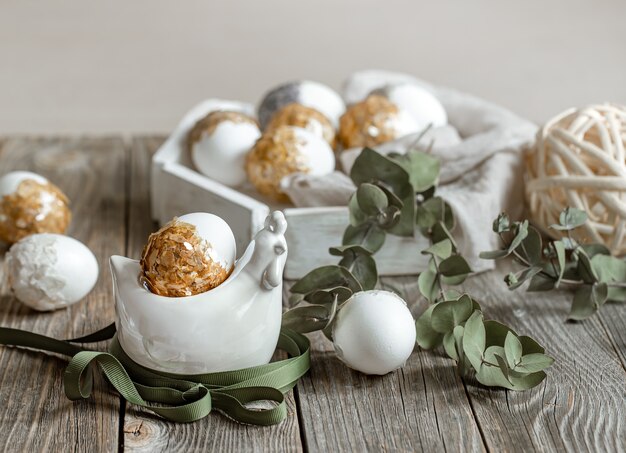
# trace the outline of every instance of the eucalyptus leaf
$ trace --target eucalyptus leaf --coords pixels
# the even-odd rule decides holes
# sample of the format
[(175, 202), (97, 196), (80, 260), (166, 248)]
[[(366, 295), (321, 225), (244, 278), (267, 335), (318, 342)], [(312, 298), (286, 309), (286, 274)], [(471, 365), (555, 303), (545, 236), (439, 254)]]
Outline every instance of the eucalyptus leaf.
[(529, 285), (527, 288), (527, 292), (548, 291), (554, 289), (555, 285), (555, 280), (549, 278), (542, 274), (543, 273), (539, 273), (531, 278)]
[(358, 202), (356, 192), (350, 197), (348, 205), (350, 225), (354, 227), (358, 226), (368, 221), (369, 217), (361, 208)]
[(586, 283), (594, 283), (598, 281), (598, 277), (595, 272), (591, 264), (590, 258), (582, 248), (578, 248), (576, 251), (576, 255), (578, 259), (577, 271), (581, 279)]
[(432, 349), (440, 345), (443, 339), (443, 335), (432, 328), (431, 319), (432, 312), (437, 305), (431, 305), (428, 309), (423, 312), (416, 322), (416, 341), (419, 346), (424, 349)]
[(438, 281), (436, 272), (430, 269), (427, 269), (421, 273), (418, 277), (418, 285), (420, 292), (428, 301), (432, 303), (437, 299), (440, 289)]
[(446, 239), (450, 240), (453, 246), (453, 251), (457, 251), (458, 247), (455, 241), (454, 237), (449, 229), (445, 226), (443, 222), (440, 221), (433, 227), (430, 234), (430, 238), (433, 243), (440, 242)]
[(378, 276), (376, 263), (372, 256), (368, 254), (359, 254), (351, 263), (349, 269), (362, 286), (363, 290), (369, 290), (374, 289), (378, 281)]
[(515, 235), (508, 248), (508, 252), (511, 253), (517, 248), (528, 235), (528, 230), (529, 224), (527, 220), (525, 220), (517, 225)]
[(439, 177), (440, 163), (438, 159), (430, 155), (420, 151), (415, 150), (411, 150), (405, 154), (398, 156), (395, 159), (407, 172), (415, 192), (421, 192), (435, 185)]
[(542, 271), (542, 267), (534, 266), (525, 269), (518, 274), (509, 274), (505, 280), (507, 284), (509, 290), (515, 290), (528, 280), (530, 279)]
[(486, 337), (486, 346), (504, 346), (506, 337), (510, 333), (516, 334), (511, 328), (497, 321), (493, 320), (485, 320), (483, 324), (485, 329)]
[(365, 223), (356, 227), (349, 225), (346, 229), (342, 241), (344, 245), (360, 245), (373, 253), (377, 252), (384, 244), (386, 236), (385, 232), (379, 228), (375, 223)]
[(524, 355), (528, 354), (539, 353), (544, 353), (545, 349), (538, 343), (532, 337), (522, 335), (517, 337), (522, 345), (522, 350)]
[(418, 205), (416, 212), (416, 223), (422, 233), (428, 235), (437, 222), (442, 222), (446, 227), (449, 230), (453, 229), (455, 222), (451, 206), (440, 197), (433, 197)]
[(466, 275), (472, 272), (470, 267), (466, 260), (460, 255), (454, 255), (442, 261), (439, 265), (439, 269), (442, 275), (447, 277), (451, 277), (463, 275)]
[(558, 230), (571, 230), (576, 228), (582, 225), (586, 222), (588, 217), (586, 213), (579, 209), (571, 207), (566, 207), (561, 213), (559, 217), (559, 224), (552, 225), (549, 227)]
[(558, 288), (561, 281), (565, 272), (566, 262), (565, 245), (560, 241), (555, 241), (551, 243), (551, 244), (555, 252), (557, 259), (558, 266), (559, 270), (557, 280), (554, 286)]
[(343, 302), (347, 300), (352, 296), (353, 292), (349, 287), (339, 286), (334, 288), (316, 290), (309, 293), (304, 296), (306, 301), (312, 304), (323, 305), (331, 305), (336, 299), (340, 302)]
[(352, 167), (350, 176), (357, 187), (364, 183), (375, 183), (380, 187), (380, 183), (384, 183), (402, 202), (402, 204), (399, 221), (389, 230), (392, 234), (408, 237), (413, 236), (414, 232), (414, 224), (415, 208), (414, 191), (409, 179), (409, 175), (403, 167), (393, 160), (376, 152), (369, 148), (364, 148), (355, 161)]
[(507, 214), (503, 212), (503, 213), (499, 214), (497, 218), (493, 222), (492, 228), (495, 233), (501, 233), (509, 231), (510, 227), (510, 222), (509, 218)]
[(329, 253), (334, 256), (341, 256), (343, 257), (351, 255), (363, 254), (368, 255), (372, 255), (372, 252), (360, 245), (347, 245), (337, 246), (329, 248)]
[(481, 311), (475, 310), (465, 324), (464, 328), (463, 343), (463, 350), (468, 359), (475, 370), (479, 370), (483, 360), (483, 356), (486, 346), (486, 334), (483, 322), (483, 316)]
[(569, 315), (569, 319), (574, 320), (583, 320), (594, 314), (607, 299), (608, 295), (608, 288), (606, 283), (594, 283), (596, 284), (583, 286), (576, 291)]
[(433, 330), (442, 333), (451, 332), (456, 326), (466, 322), (472, 314), (474, 310), (474, 306), (470, 297), (465, 295), (460, 298), (460, 299), (452, 301), (444, 301), (436, 304), (431, 316), (431, 323)]
[(521, 244), (517, 248), (517, 252), (526, 258), (531, 265), (536, 266), (540, 265), (543, 261), (542, 252), (542, 243), (541, 236), (537, 230), (531, 226), (528, 229), (527, 236), (522, 240)]
[(448, 239), (444, 239), (444, 240), (436, 243), (421, 252), (423, 254), (428, 254), (436, 256), (442, 259), (445, 259), (450, 257), (452, 253), (452, 242)]
[(340, 286), (344, 286), (349, 288), (354, 292), (362, 290), (361, 285), (349, 271), (341, 266), (335, 265), (330, 265), (317, 268), (308, 273), (291, 287), (291, 293), (307, 294), (320, 289), (334, 288)]
[(370, 183), (363, 183), (358, 188), (356, 194), (356, 198), (359, 206), (364, 213), (368, 215), (377, 215), (388, 206), (388, 201), (386, 193), (375, 185)]
[[(445, 351), (448, 356), (455, 361), (459, 361), (459, 356), (457, 350), (455, 336), (453, 330), (443, 335), (442, 343)], [(463, 326), (458, 326), (461, 327)]]
[(394, 193), (398, 194), (404, 190), (410, 183), (409, 175), (402, 165), (370, 148), (365, 147), (361, 152), (355, 161), (351, 169), (350, 176), (354, 183), (358, 187), (364, 183), (373, 183), (382, 181), (391, 187)]
[(529, 373), (532, 373), (544, 370), (550, 366), (554, 363), (554, 359), (544, 354), (540, 353), (533, 353), (531, 354), (527, 354), (522, 357), (518, 365), (515, 369), (517, 371), (521, 371)]
[(309, 306), (296, 307), (284, 313), (282, 319), (282, 327), (288, 328), (300, 333), (307, 333), (324, 329), (332, 319), (332, 309), (323, 305), (307, 305)]
[[(505, 341), (504, 347), (506, 359), (507, 363), (510, 368), (514, 369), (522, 357), (522, 345), (520, 341), (514, 333), (508, 331)], [(507, 380), (508, 378), (508, 372), (507, 374)]]
[[(626, 283), (626, 262), (622, 259), (606, 255), (598, 254), (591, 258), (591, 266), (600, 281), (608, 284), (617, 283)], [(616, 287), (609, 287), (608, 289), (607, 300), (622, 302), (626, 301), (626, 288)]]
[(498, 354), (494, 354), (494, 356), (497, 362), (499, 368), (502, 374), (507, 381), (512, 385), (509, 375), (509, 367), (506, 360), (500, 355)]
[(492, 251), (483, 251), (479, 253), (479, 257), (482, 259), (494, 259), (492, 260), (503, 258), (509, 255), (511, 253), (507, 250), (494, 250)]

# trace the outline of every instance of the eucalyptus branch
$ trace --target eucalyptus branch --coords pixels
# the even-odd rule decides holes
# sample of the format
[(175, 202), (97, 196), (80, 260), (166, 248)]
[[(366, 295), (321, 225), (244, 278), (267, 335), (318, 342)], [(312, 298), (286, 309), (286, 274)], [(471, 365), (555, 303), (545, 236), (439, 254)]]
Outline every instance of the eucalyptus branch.
[[(452, 209), (436, 192), (440, 163), (430, 155), (411, 149), (405, 154), (392, 154), (384, 156), (366, 147), (355, 162), (350, 175), (357, 188), (348, 203), (350, 222), (345, 231), (341, 246), (333, 247), (328, 252), (341, 258), (338, 264), (325, 266), (312, 270), (291, 288), (291, 301), (297, 304), (305, 303), (285, 313), (284, 318), (290, 328), (304, 332), (322, 330), (330, 338), (335, 315), (341, 308), (341, 304), (357, 292), (375, 288), (378, 284), (378, 274), (374, 255), (383, 246), (387, 235), (410, 237), (420, 234), (428, 238), (431, 245), (420, 253), (429, 256), (428, 266), (418, 277), (419, 291), (432, 304), (416, 321), (417, 343), (426, 349), (442, 346), (450, 358), (457, 362), (459, 373), (463, 376), (475, 376), (482, 385), (521, 390), (537, 386), (546, 376), (543, 370), (552, 364), (553, 359), (544, 354), (544, 349), (529, 337), (519, 336), (509, 328), (495, 321), (485, 321), (479, 304), (468, 295), (454, 294), (445, 288), (462, 283), (472, 271), (464, 257), (459, 254), (452, 232), (455, 225)], [(529, 251), (520, 251), (527, 257)]]
[(564, 232), (565, 237), (559, 240), (548, 240), (547, 247), (543, 247), (540, 233), (526, 221), (511, 223), (504, 212), (493, 222), (493, 231), (499, 235), (503, 249), (481, 253), (481, 257), (487, 259), (500, 259), (510, 255), (526, 269), (507, 275), (505, 281), (511, 290), (517, 289), (528, 280), (528, 291), (547, 291), (563, 287), (575, 291), (569, 317), (573, 320), (581, 320), (593, 315), (606, 301), (626, 302), (626, 261), (612, 256), (609, 251), (602, 243), (582, 244), (573, 237), (572, 232), (587, 221), (587, 214), (583, 211), (567, 207), (560, 215), (558, 224), (551, 225), (552, 229)]

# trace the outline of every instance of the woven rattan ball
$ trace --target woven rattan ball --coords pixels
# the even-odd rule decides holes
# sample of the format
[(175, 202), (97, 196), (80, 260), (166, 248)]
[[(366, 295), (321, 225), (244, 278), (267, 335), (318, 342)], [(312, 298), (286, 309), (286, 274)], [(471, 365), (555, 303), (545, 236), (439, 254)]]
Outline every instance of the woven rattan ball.
[(603, 104), (565, 111), (551, 120), (539, 130), (535, 146), (526, 154), (526, 197), (532, 217), (537, 226), (553, 237), (559, 237), (561, 233), (547, 227), (558, 222), (559, 214), (565, 207), (570, 206), (585, 210), (589, 216), (588, 222), (573, 233), (578, 240), (604, 243), (615, 254), (620, 255), (626, 252), (626, 107), (612, 104)]

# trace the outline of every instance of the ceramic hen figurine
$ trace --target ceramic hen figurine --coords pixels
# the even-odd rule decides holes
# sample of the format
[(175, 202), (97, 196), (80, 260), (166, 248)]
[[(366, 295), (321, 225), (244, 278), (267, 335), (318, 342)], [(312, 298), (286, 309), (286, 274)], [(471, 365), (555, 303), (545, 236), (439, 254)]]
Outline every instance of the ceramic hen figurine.
[(267, 217), (264, 228), (257, 233), (227, 279), (214, 289), (193, 296), (179, 297), (167, 297), (153, 294), (139, 281), (140, 269), (139, 261), (113, 255), (110, 260), (116, 304), (116, 324), (119, 342), (126, 353), (137, 363), (155, 370), (183, 374), (205, 373), (238, 369), (268, 363), (275, 349), (280, 331), (282, 308), (282, 276), (287, 256), (287, 245), (284, 235), (287, 223), (282, 212), (275, 211)]

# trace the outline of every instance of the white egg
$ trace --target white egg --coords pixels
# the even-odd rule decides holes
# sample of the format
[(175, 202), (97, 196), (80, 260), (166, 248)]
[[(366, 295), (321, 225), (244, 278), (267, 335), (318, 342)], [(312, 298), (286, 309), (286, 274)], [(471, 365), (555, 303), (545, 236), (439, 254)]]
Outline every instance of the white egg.
[(385, 96), (401, 110), (408, 112), (417, 123), (418, 126), (421, 130), (430, 124), (434, 127), (439, 127), (447, 124), (447, 114), (441, 102), (428, 90), (413, 83), (398, 83), (387, 85), (382, 88), (373, 91), (373, 93), (381, 94)]
[(177, 220), (195, 225), (197, 234), (210, 245), (209, 250), (210, 257), (213, 261), (221, 264), (224, 269), (230, 271), (235, 264), (236, 256), (236, 243), (234, 235), (229, 225), (220, 217), (211, 213), (199, 212), (181, 215)]
[(26, 305), (36, 310), (47, 311), (66, 307), (83, 299), (93, 288), (98, 278), (99, 270), (97, 261), (93, 253), (83, 244), (77, 240), (66, 236), (57, 234), (44, 233), (31, 235), (21, 240), (12, 246), (6, 256), (7, 268), (10, 285), (17, 299)]
[(415, 322), (404, 300), (394, 293), (380, 290), (373, 290), (355, 293), (338, 312), (333, 328), (333, 341), (337, 355), (347, 366), (367, 374), (383, 375), (403, 366), (411, 354), (415, 345), (416, 335)]
[(203, 174), (217, 181), (230, 186), (239, 186), (246, 181), (246, 173), (244, 167), (246, 155), (260, 136), (260, 130), (256, 124), (249, 122), (223, 121), (215, 127), (212, 133), (203, 133), (199, 140), (191, 145), (191, 154), (194, 165)]
[(44, 177), (35, 173), (26, 171), (15, 171), (2, 175), (0, 178), (0, 197), (15, 193), (21, 183), (26, 180), (33, 180), (43, 185), (49, 181)]
[(299, 154), (308, 168), (308, 174), (316, 176), (321, 176), (331, 173), (335, 168), (335, 157), (332, 149), (329, 145), (327, 141), (322, 138), (318, 135), (306, 129), (297, 127), (292, 128), (297, 138)]
[(323, 114), (330, 120), (334, 127), (338, 126), (340, 116), (345, 112), (345, 105), (339, 94), (329, 87), (318, 82), (306, 80), (284, 83), (273, 89), (266, 94), (259, 105), (258, 112), (259, 120), (263, 129), (268, 125), (274, 113), (289, 104), (297, 103), (316, 110)]

